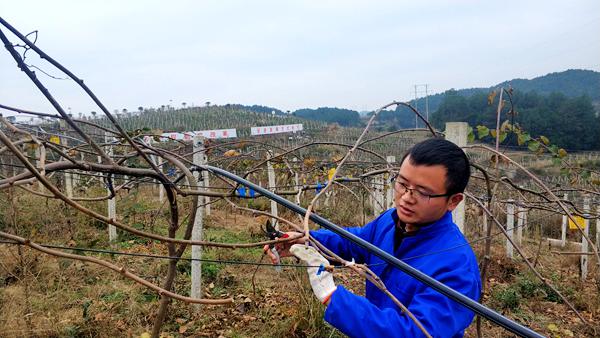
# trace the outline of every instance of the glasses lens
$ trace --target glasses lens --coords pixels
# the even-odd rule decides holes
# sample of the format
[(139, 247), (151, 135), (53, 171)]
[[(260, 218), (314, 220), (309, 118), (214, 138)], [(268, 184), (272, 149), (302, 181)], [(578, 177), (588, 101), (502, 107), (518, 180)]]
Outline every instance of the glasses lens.
[(397, 180), (395, 185), (396, 189), (396, 190), (399, 195), (403, 195), (407, 193), (407, 192), (411, 194), (411, 196), (420, 202), (424, 202), (429, 200), (429, 196), (422, 193), (417, 190), (411, 189), (410, 189), (404, 184), (398, 181)]

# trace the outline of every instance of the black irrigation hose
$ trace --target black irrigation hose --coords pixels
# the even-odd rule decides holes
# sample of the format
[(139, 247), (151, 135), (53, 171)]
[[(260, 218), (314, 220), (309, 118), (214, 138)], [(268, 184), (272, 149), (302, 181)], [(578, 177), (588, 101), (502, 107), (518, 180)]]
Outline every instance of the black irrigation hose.
[[(347, 231), (339, 226), (318, 215), (311, 213), (310, 218), (312, 221), (329, 230), (334, 232), (352, 242), (373, 253), (380, 258), (414, 278), (434, 289), (449, 298), (459, 303), (485, 318), (522, 337), (544, 337), (532, 330), (514, 321), (509, 319), (460, 293), (418, 270), (376, 246)], [(220, 168), (206, 165), (199, 165), (192, 170), (206, 170), (218, 175), (226, 177), (238, 183), (251, 188), (270, 199), (275, 201), (279, 204), (301, 215), (305, 215), (307, 210), (261, 187), (234, 174)]]

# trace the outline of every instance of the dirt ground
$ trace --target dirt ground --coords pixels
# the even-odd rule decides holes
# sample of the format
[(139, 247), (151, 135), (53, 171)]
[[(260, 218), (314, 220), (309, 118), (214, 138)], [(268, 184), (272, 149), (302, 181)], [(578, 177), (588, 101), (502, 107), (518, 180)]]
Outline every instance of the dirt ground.
[[(93, 264), (56, 258), (24, 248), (0, 243), (0, 337), (147, 337), (151, 329), (158, 303), (158, 296), (153, 292), (113, 272)], [(234, 298), (234, 304), (223, 306), (195, 306), (176, 301), (172, 302), (163, 331), (163, 337), (340, 337), (344, 336), (321, 320), (325, 308), (313, 297), (304, 269), (285, 267), (279, 272), (269, 266), (203, 263), (203, 287), (207, 298)], [(600, 337), (599, 312), (599, 286), (595, 261), (591, 258), (588, 278), (582, 282), (579, 277), (578, 257), (555, 255), (546, 245), (539, 246), (534, 241), (523, 246), (531, 260), (538, 256), (536, 268), (569, 299), (585, 320), (584, 325), (573, 311), (529, 272), (522, 259), (505, 259), (503, 242), (493, 243), (492, 259), (487, 280), (487, 292), (482, 301), (486, 305), (542, 334), (552, 337)], [(265, 219), (214, 208), (206, 223), (204, 238), (219, 241), (263, 241), (260, 225)], [(36, 241), (78, 247), (106, 248), (105, 230), (92, 225), (67, 232), (41, 228), (33, 235)], [(105, 259), (130, 270), (159, 286), (166, 271), (166, 261), (154, 259), (90, 253), (80, 253)], [(222, 249), (205, 249), (204, 258), (242, 262), (264, 262), (260, 248), (234, 250)], [(164, 245), (132, 238), (123, 240), (111, 248), (116, 251), (156, 254), (166, 254)], [(359, 294), (364, 293), (364, 281), (346, 269), (337, 269), (335, 273), (336, 281)], [(175, 289), (178, 293), (187, 294), (190, 286), (189, 263), (181, 263)], [(514, 335), (483, 319), (481, 325), (483, 337), (509, 337)], [(466, 337), (476, 337), (476, 326), (474, 322), (466, 332)]]

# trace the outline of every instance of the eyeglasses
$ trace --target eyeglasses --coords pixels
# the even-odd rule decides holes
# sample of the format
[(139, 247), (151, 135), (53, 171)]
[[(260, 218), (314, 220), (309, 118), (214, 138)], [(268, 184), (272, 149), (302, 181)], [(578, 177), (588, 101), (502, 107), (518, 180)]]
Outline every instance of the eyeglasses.
[(394, 188), (398, 196), (403, 196), (406, 192), (410, 192), (411, 196), (420, 202), (429, 202), (430, 198), (447, 197), (453, 195), (449, 193), (441, 194), (428, 194), (415, 189), (416, 188), (410, 188), (403, 183), (398, 180), (396, 174), (392, 179), (395, 183)]

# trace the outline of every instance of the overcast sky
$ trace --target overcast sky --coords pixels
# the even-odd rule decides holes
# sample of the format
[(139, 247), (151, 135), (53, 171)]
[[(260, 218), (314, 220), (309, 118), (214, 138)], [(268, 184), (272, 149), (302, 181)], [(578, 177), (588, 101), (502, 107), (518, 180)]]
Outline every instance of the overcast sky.
[[(409, 100), (414, 97), (414, 84), (427, 84), (430, 92), (441, 92), (451, 88), (489, 86), (513, 78), (531, 78), (572, 68), (600, 70), (600, 1), (522, 1), (178, 1), (17, 1), (3, 0), (0, 4), (0, 16), (24, 34), (38, 29), (38, 46), (85, 81), (110, 110), (165, 105), (181, 106), (182, 102), (199, 105), (207, 101), (217, 104), (233, 103), (269, 105), (284, 110), (293, 110), (306, 107), (334, 106), (362, 111), (375, 109), (393, 100)], [(0, 103), (25, 109), (56, 113), (3, 47), (0, 51)], [(52, 79), (36, 71), (65, 109), (71, 107), (72, 113), (98, 111), (87, 96), (70, 81)], [(29, 51), (26, 61), (55, 76), (65, 76)], [(17, 43), (16, 37), (0, 26), (10, 40)]]

